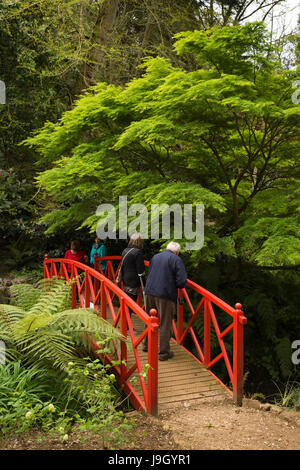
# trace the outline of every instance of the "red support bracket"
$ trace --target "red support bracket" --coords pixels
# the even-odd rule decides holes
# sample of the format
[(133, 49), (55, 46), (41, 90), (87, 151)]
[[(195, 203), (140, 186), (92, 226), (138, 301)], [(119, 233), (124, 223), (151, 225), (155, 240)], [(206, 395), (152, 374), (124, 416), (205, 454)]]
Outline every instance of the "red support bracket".
[(48, 258), (48, 254), (45, 254), (44, 259), (44, 279), (48, 279), (50, 277), (49, 274), (48, 268), (47, 265)]
[(159, 415), (158, 414), (158, 351), (159, 329), (159, 320), (156, 309), (150, 309), (151, 321), (151, 325), (149, 329), (148, 338), (148, 362), (149, 366), (148, 373), (148, 401), (147, 405), (149, 413), (155, 416)]
[(241, 309), (242, 305), (238, 302), (235, 306), (236, 312), (234, 319), (233, 344), (233, 399), (235, 404), (242, 407), (243, 395), (243, 390), (244, 348), (243, 326), (247, 323), (247, 320), (243, 313)]
[(208, 302), (206, 299), (204, 302), (204, 358), (205, 364), (208, 368), (208, 365), (211, 361), (211, 321), (209, 309)]

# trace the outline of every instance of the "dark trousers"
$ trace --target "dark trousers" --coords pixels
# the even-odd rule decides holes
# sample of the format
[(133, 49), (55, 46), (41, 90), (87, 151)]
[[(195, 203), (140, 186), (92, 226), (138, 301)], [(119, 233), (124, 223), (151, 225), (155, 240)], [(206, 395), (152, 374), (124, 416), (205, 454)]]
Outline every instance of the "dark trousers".
[[(172, 333), (172, 320), (175, 314), (176, 308), (176, 304), (173, 300), (153, 296), (146, 294), (145, 297), (145, 311), (149, 314), (151, 309), (155, 309), (157, 310), (160, 323), (159, 351), (159, 359), (165, 359), (169, 357), (170, 347), (170, 340)], [(148, 336), (145, 336), (143, 343), (143, 349), (147, 349), (148, 345)]]

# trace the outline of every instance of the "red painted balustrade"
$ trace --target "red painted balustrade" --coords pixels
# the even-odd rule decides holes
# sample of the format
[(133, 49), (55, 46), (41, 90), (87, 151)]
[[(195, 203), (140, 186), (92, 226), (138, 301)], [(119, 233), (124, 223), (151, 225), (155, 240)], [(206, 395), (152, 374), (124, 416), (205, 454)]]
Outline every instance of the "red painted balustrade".
[[(113, 369), (118, 382), (129, 397), (131, 402), (136, 409), (141, 409), (155, 415), (158, 411), (158, 355), (159, 333), (159, 320), (156, 310), (152, 309), (149, 316), (143, 309), (141, 293), (136, 304), (116, 283), (116, 278), (121, 262), (121, 256), (110, 256), (102, 258), (95, 257), (95, 264), (94, 268), (75, 261), (62, 259), (49, 259), (46, 254), (44, 262), (44, 278), (59, 277), (69, 280), (75, 279), (72, 285), (72, 308), (91, 306), (102, 318), (107, 319), (108, 312), (114, 324), (125, 337), (129, 337), (134, 355), (134, 362), (129, 369), (127, 365), (128, 346), (125, 341), (121, 341), (120, 347), (115, 351), (121, 365), (114, 365)], [(183, 347), (185, 339), (194, 345), (195, 357), (199, 364), (204, 364), (217, 381), (221, 383), (232, 396), (235, 403), (241, 406), (243, 394), (243, 362), (244, 350), (243, 328), (247, 321), (241, 309), (241, 304), (237, 303), (234, 308), (191, 280), (187, 280), (186, 287), (178, 291), (177, 314), (173, 321), (174, 340), (186, 350), (187, 354), (193, 354)], [(147, 381), (143, 377), (143, 365), (140, 358), (138, 347), (146, 335), (148, 335), (148, 358)], [(221, 380), (212, 373), (210, 369), (220, 360), (224, 361), (231, 386), (226, 386)], [(138, 334), (134, 331), (129, 309), (137, 316), (144, 326), (142, 333)], [(214, 336), (214, 342), (218, 342), (221, 352), (211, 359), (212, 345), (212, 332)], [(203, 340), (201, 346), (198, 334), (193, 327), (197, 319), (201, 321)], [(217, 318), (216, 309), (219, 315), (225, 316), (228, 324), (221, 332)], [(140, 387), (135, 386), (128, 381), (137, 370)], [(231, 334), (230, 356), (226, 349), (224, 337)], [(106, 269), (103, 273), (99, 260), (107, 261)], [(112, 363), (113, 359), (107, 354), (104, 360)], [(146, 260), (145, 265), (150, 265)]]

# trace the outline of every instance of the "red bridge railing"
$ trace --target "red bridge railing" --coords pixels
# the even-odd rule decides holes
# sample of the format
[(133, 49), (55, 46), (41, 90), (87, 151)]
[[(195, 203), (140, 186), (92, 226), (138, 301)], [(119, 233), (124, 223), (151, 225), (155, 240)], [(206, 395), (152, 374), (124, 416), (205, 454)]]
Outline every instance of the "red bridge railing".
[[(76, 309), (77, 299), (80, 307), (89, 307), (93, 302), (93, 308), (106, 320), (108, 308), (114, 325), (120, 328), (120, 332), (125, 336), (129, 335), (134, 353), (135, 361), (128, 371), (127, 364), (127, 345), (123, 340), (119, 350), (115, 351), (121, 366), (113, 366), (117, 380), (124, 390), (128, 394), (133, 405), (137, 409), (143, 409), (152, 414), (157, 414), (158, 408), (158, 364), (159, 320), (154, 309), (150, 311), (150, 316), (144, 311), (140, 294), (136, 304), (116, 283), (116, 278), (121, 262), (121, 256), (112, 256), (100, 258), (96, 255), (94, 268), (75, 261), (60, 259), (48, 259), (46, 254), (44, 262), (44, 274), (45, 278), (60, 276), (68, 280), (77, 278), (72, 287), (72, 307)], [(183, 343), (188, 339), (194, 345), (195, 355), (187, 350), (199, 363), (205, 365), (210, 373), (220, 382), (233, 397), (234, 403), (241, 406), (243, 394), (243, 328), (247, 321), (241, 309), (241, 304), (237, 303), (235, 309), (202, 287), (188, 279), (185, 289), (178, 290), (177, 314), (173, 322), (174, 340), (183, 347)], [(148, 334), (148, 359), (147, 384), (143, 377), (142, 365), (137, 347)], [(231, 385), (230, 388), (211, 372), (211, 367), (221, 360), (224, 361)], [(144, 324), (145, 330), (137, 338), (133, 328), (129, 308), (133, 311)], [(142, 397), (129, 382), (132, 375), (137, 370), (142, 392)], [(229, 323), (221, 332), (215, 309), (217, 308)], [(203, 345), (199, 343), (199, 336), (193, 327), (200, 317), (203, 331)], [(212, 359), (212, 331), (220, 347), (221, 352)], [(232, 331), (231, 360), (230, 359), (223, 338)], [(107, 263), (104, 272), (101, 267), (100, 260)], [(110, 356), (106, 355), (106, 361), (113, 362)], [(145, 265), (150, 265), (146, 260)]]
[[(232, 388), (233, 401), (238, 405), (242, 405), (243, 389), (243, 372), (244, 348), (243, 327), (248, 322), (241, 309), (242, 305), (236, 302), (235, 309), (202, 287), (192, 281), (188, 280), (185, 288), (179, 291), (177, 306), (177, 325), (173, 321), (173, 328), (177, 344), (182, 345), (188, 334), (189, 334), (197, 352), (199, 362), (205, 365), (212, 375), (223, 385), (224, 385), (209, 369), (223, 358), (228, 374)], [(203, 346), (201, 347), (192, 325), (203, 311)], [(222, 314), (226, 316), (230, 323), (221, 332), (215, 311), (216, 307), (221, 310)], [(212, 359), (211, 356), (212, 350), (211, 339), (212, 327), (214, 330), (215, 336), (220, 348), (221, 352)], [(232, 361), (230, 361), (224, 342), (224, 337), (230, 333), (232, 331)], [(190, 313), (190, 319), (184, 329), (183, 299)], [(196, 303), (196, 307), (193, 306), (188, 291), (192, 293), (194, 298), (198, 296)]]
[[(90, 307), (90, 303), (93, 302), (93, 308), (100, 314), (102, 318), (107, 319), (108, 308), (112, 319), (114, 327), (118, 327), (122, 335), (127, 338), (129, 334), (135, 358), (135, 362), (128, 371), (127, 364), (127, 343), (122, 340), (119, 348), (114, 344), (116, 359), (106, 353), (104, 360), (109, 363), (118, 362), (119, 365), (113, 365), (112, 368), (118, 382), (129, 397), (131, 402), (136, 409), (146, 411), (157, 416), (158, 408), (158, 335), (159, 323), (157, 312), (153, 309), (150, 316), (122, 290), (114, 283), (115, 275), (112, 264), (112, 257), (108, 260), (108, 265), (104, 275), (96, 259), (97, 270), (79, 262), (65, 259), (48, 259), (46, 254), (44, 262), (44, 278), (50, 278), (54, 277), (63, 278), (68, 281), (75, 279), (72, 285), (72, 308), (77, 308), (77, 298), (80, 307)], [(137, 347), (146, 335), (148, 335), (148, 357), (147, 386), (143, 376), (143, 366), (140, 359)], [(145, 329), (139, 337), (135, 336), (129, 312), (129, 307), (145, 325)], [(138, 379), (141, 385), (142, 397), (129, 381), (136, 369), (138, 373)]]

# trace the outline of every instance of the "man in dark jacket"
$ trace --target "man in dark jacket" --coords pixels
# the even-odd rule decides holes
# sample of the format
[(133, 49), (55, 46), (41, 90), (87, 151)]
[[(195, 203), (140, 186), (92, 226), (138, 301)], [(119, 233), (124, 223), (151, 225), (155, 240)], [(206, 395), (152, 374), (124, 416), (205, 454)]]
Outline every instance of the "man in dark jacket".
[[(163, 361), (172, 358), (174, 354), (170, 350), (170, 341), (172, 329), (172, 320), (176, 310), (177, 295), (178, 289), (185, 287), (187, 276), (184, 264), (182, 260), (179, 256), (180, 246), (177, 242), (170, 242), (166, 250), (155, 255), (150, 262), (148, 275), (145, 290), (145, 309), (148, 314), (152, 308), (156, 309), (158, 313), (160, 321), (160, 333), (159, 360)], [(143, 350), (147, 352), (147, 335), (143, 343)]]

